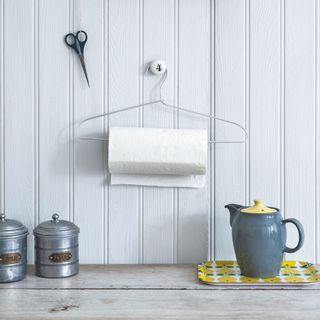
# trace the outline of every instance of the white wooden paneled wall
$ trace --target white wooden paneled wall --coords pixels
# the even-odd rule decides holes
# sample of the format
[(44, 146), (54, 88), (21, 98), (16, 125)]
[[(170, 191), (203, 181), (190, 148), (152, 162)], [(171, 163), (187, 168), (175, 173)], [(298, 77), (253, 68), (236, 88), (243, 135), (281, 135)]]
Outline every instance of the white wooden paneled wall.
[[(282, 208), (284, 216), (299, 218), (305, 227), (306, 241), (301, 251), (287, 257), (319, 262), (320, 146), (319, 78), (320, 0), (81, 0), (81, 26), (89, 35), (85, 53), (91, 88), (87, 88), (77, 57), (63, 44), (63, 37), (67, 32), (79, 30), (79, 0), (0, 0), (0, 208), (11, 218), (18, 219), (28, 226), (30, 233), (35, 225), (50, 218), (53, 212), (59, 212), (62, 218), (74, 221), (81, 229), (81, 263), (181, 263), (196, 262), (208, 257), (217, 259), (234, 258), (227, 213), (223, 206), (228, 203), (249, 204), (254, 197), (260, 197), (268, 204)], [(162, 58), (168, 63), (169, 75), (164, 94), (166, 100), (194, 110), (239, 122), (250, 131), (250, 141), (245, 145), (216, 144), (210, 151), (210, 171), (206, 187), (199, 190), (121, 186), (109, 186), (108, 181), (106, 144), (97, 142), (83, 142), (75, 139), (74, 124), (88, 116), (114, 110), (155, 98), (158, 78), (143, 74), (148, 62), (155, 58)], [(240, 132), (231, 126), (218, 124), (209, 126), (205, 120), (159, 108), (148, 108), (98, 120), (85, 127), (83, 133), (103, 135), (112, 125), (187, 128), (208, 128), (213, 139), (240, 138)], [(33, 262), (33, 238), (29, 235), (29, 261)], [(296, 238), (295, 230), (290, 228), (288, 243), (294, 245)]]

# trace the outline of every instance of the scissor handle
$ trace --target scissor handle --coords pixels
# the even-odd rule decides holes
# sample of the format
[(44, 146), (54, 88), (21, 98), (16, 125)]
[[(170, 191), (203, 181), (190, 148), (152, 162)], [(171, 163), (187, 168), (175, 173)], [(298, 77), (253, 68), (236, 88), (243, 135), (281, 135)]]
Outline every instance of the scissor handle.
[(74, 49), (79, 55), (80, 53), (77, 43), (77, 39), (76, 36), (72, 33), (70, 33), (66, 35), (64, 39), (67, 46), (72, 47), (70, 48)]
[[(86, 32), (82, 30), (81, 30), (76, 33), (76, 38), (77, 38), (81, 53), (82, 55), (84, 51), (84, 47), (87, 41), (88, 37)], [(84, 39), (80, 36), (83, 34), (84, 35)]]

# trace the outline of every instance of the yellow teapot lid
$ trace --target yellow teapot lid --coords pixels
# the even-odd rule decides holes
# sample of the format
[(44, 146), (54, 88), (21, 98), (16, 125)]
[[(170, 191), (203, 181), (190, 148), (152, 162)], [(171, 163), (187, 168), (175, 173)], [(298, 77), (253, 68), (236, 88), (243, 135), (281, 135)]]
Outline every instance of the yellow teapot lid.
[(277, 212), (277, 210), (273, 208), (266, 207), (263, 202), (259, 199), (255, 199), (254, 201), (254, 205), (253, 206), (242, 209), (241, 208), (241, 212), (258, 214), (273, 213)]

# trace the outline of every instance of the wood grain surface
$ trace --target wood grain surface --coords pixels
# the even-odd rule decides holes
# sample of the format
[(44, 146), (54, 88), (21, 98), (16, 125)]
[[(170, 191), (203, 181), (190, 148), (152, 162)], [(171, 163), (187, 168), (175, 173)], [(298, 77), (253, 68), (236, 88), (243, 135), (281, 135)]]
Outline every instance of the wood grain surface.
[(320, 289), (319, 285), (303, 287), (307, 290), (296, 287), (289, 290), (260, 290), (254, 289), (230, 290), (230, 286), (224, 290), (198, 282), (196, 276), (196, 267), (192, 265), (155, 265), (133, 266), (123, 265), (103, 266), (87, 265), (81, 267), (79, 275), (64, 279), (50, 279), (38, 278), (33, 275), (34, 267), (29, 267), (29, 274), (25, 280), (15, 283), (0, 285), (0, 313), (1, 319), (152, 319), (204, 319), (271, 319), (319, 319), (320, 315), (318, 304), (320, 297)]

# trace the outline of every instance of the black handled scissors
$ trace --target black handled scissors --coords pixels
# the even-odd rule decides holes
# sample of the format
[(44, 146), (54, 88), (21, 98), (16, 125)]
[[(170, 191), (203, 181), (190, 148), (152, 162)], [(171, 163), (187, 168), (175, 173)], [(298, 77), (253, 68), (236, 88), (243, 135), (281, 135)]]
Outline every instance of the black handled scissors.
[(67, 34), (64, 39), (67, 46), (71, 48), (78, 54), (82, 68), (86, 78), (89, 87), (90, 89), (90, 86), (86, 69), (84, 58), (84, 48), (88, 38), (87, 34), (85, 31), (79, 30), (75, 35), (72, 33)]

